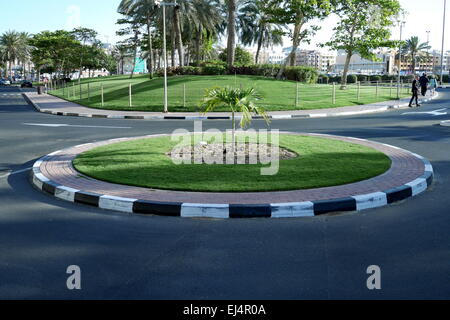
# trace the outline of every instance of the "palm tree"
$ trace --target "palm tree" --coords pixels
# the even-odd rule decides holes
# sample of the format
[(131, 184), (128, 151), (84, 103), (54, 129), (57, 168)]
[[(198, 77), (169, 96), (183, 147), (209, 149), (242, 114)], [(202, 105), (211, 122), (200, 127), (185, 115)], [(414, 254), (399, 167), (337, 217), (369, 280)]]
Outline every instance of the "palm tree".
[(20, 35), (20, 40), (21, 42), (20, 47), (20, 51), (18, 55), (18, 59), (22, 64), (22, 73), (24, 80), (26, 77), (26, 66), (27, 62), (29, 62), (31, 58), (31, 52), (32, 48), (30, 44), (31, 36), (31, 35), (26, 32), (21, 32)]
[[(172, 8), (172, 32), (174, 37), (172, 40), (173, 50), (177, 50), (179, 58), (179, 66), (185, 66), (183, 38), (183, 27), (187, 25), (195, 25), (197, 30), (197, 35), (204, 29), (213, 34), (219, 30), (222, 22), (218, 6), (211, 0), (177, 0), (178, 5)], [(188, 37), (191, 38), (193, 34), (189, 34)]]
[(14, 31), (8, 31), (3, 33), (0, 39), (0, 44), (3, 48), (3, 55), (5, 60), (9, 67), (6, 68), (6, 77), (11, 76), (12, 72), (12, 67), (15, 62), (20, 56), (23, 51), (23, 44), (22, 39), (19, 32)]
[(4, 71), (6, 73), (7, 64), (6, 57), (6, 52), (4, 47), (2, 46), (0, 46), (0, 79), (1, 77), (2, 79)]
[(273, 45), (283, 45), (283, 25), (269, 22), (268, 17), (263, 10), (266, 5), (265, 1), (259, 0), (247, 0), (239, 11), (238, 19), (240, 27), (240, 36), (242, 44), (250, 46), (256, 44), (257, 46), (257, 50), (255, 58), (255, 63), (258, 65), (261, 48), (267, 48)]
[(420, 43), (420, 39), (416, 36), (414, 36), (409, 39), (406, 42), (402, 48), (402, 54), (404, 55), (408, 55), (411, 59), (411, 69), (412, 73), (415, 73), (417, 60), (421, 59), (426, 55), (426, 51), (430, 49), (431, 47), (428, 42), (422, 43)]
[(235, 57), (236, 37), (236, 26), (237, 4), (237, 0), (226, 0), (227, 6), (228, 19), (227, 32), (227, 51), (228, 49), (227, 56), (227, 64), (230, 69), (234, 64)]
[(124, 74), (124, 63), (126, 58), (130, 56), (130, 49), (127, 45), (119, 44), (114, 47), (114, 48), (112, 53), (114, 58), (115, 58), (118, 63), (119, 68), (118, 73), (120, 74)]
[(149, 67), (150, 74), (149, 75), (150, 79), (154, 78), (153, 77), (154, 66), (153, 51), (153, 42), (152, 29), (154, 22), (154, 18), (157, 13), (154, 0), (122, 0), (118, 8), (118, 12), (123, 13), (127, 15), (134, 15), (138, 18), (145, 20), (146, 27), (147, 31), (147, 38), (148, 52), (147, 56)]
[(200, 63), (202, 51), (202, 45), (212, 39), (217, 39), (219, 35), (224, 31), (224, 24), (225, 20), (221, 13), (220, 6), (218, 6), (216, 1), (212, 0), (194, 0), (192, 3), (194, 9), (191, 16), (186, 17), (183, 24), (184, 28), (184, 37), (186, 37), (192, 42), (193, 37), (195, 36), (195, 41), (194, 45), (195, 47), (196, 61), (197, 65)]
[(260, 94), (253, 88), (246, 89), (227, 87), (221, 87), (217, 88), (207, 89), (201, 105), (204, 109), (204, 114), (212, 111), (217, 107), (223, 106), (228, 107), (232, 114), (232, 152), (234, 155), (235, 141), (235, 134), (236, 128), (235, 113), (239, 111), (242, 115), (240, 123), (241, 128), (244, 128), (251, 123), (252, 117), (252, 113), (262, 116), (267, 124), (271, 122), (263, 108), (256, 105), (254, 101), (261, 99)]
[[(219, 34), (223, 25), (223, 18), (220, 13), (220, 7), (217, 2), (218, 0), (178, 0), (176, 7), (167, 7), (167, 23), (168, 33), (171, 37), (170, 41), (172, 49), (172, 63), (174, 66), (175, 52), (177, 52), (180, 67), (188, 63), (185, 62), (185, 43), (188, 44), (192, 43), (193, 36), (195, 35), (197, 49), (201, 46), (204, 32), (207, 32), (207, 38)], [(118, 8), (118, 12), (131, 17), (137, 21), (141, 21), (146, 24), (148, 37), (146, 46), (149, 53), (144, 54), (150, 61), (151, 66), (154, 64), (153, 43), (153, 38), (152, 29), (161, 29), (162, 25), (162, 11), (155, 7), (155, 0), (122, 0)], [(198, 50), (196, 50), (198, 59)]]

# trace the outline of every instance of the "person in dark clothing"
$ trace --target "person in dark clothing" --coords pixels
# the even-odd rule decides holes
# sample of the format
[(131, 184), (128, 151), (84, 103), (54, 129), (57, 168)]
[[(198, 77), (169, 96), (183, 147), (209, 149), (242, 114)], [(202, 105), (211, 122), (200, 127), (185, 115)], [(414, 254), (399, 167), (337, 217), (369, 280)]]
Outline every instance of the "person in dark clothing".
[(420, 77), (419, 81), (421, 89), (421, 92), (422, 96), (425, 96), (428, 89), (428, 86), (429, 80), (425, 73)]
[(418, 89), (419, 84), (419, 80), (418, 76), (415, 76), (415, 77), (412, 84), (412, 97), (409, 104), (409, 107), (412, 107), (413, 100), (415, 99), (416, 103), (416, 106), (419, 107), (420, 105), (418, 101), (418, 93), (419, 87)]

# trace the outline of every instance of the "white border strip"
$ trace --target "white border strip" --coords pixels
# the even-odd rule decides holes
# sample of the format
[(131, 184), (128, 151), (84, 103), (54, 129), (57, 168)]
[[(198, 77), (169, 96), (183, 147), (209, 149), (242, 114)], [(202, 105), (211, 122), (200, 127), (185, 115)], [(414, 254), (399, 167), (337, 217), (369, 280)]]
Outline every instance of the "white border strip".
[(229, 204), (204, 204), (184, 203), (181, 208), (181, 217), (190, 218), (198, 217), (219, 218), (226, 219), (230, 217), (229, 210)]

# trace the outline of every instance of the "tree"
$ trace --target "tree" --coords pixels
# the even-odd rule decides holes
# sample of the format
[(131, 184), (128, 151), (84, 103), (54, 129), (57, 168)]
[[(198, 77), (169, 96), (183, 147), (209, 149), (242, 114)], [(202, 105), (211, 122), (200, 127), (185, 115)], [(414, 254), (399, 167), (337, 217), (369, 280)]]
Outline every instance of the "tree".
[(264, 9), (264, 12), (270, 17), (269, 22), (288, 25), (293, 25), (293, 32), (289, 32), (289, 36), (291, 37), (293, 46), (289, 55), (280, 69), (280, 70), (276, 78), (281, 79), (285, 69), (288, 64), (294, 67), (296, 59), (296, 54), (299, 47), (302, 42), (309, 42), (311, 37), (321, 28), (317, 25), (310, 23), (314, 20), (320, 20), (329, 15), (333, 7), (334, 1), (330, 0), (268, 0)]
[(138, 49), (141, 43), (140, 38), (141, 33), (139, 29), (142, 23), (134, 18), (136, 17), (127, 17), (127, 19), (120, 19), (116, 22), (120, 25), (124, 24), (128, 24), (128, 26), (117, 31), (116, 34), (120, 36), (131, 35), (129, 38), (121, 42), (120, 45), (126, 46), (132, 50), (133, 54), (133, 65), (132, 70), (130, 75), (130, 79), (133, 77), (138, 53)]
[(402, 47), (402, 51), (401, 49), (403, 55), (407, 55), (410, 57), (411, 61), (411, 69), (412, 73), (415, 73), (417, 61), (423, 58), (431, 47), (428, 42), (422, 44), (417, 36), (414, 36), (409, 39), (406, 42)]
[(152, 30), (154, 22), (155, 15), (157, 14), (154, 0), (122, 0), (118, 8), (118, 12), (129, 16), (133, 15), (135, 20), (144, 19), (145, 21), (147, 31), (146, 40), (148, 51), (147, 60), (148, 62), (149, 76), (151, 80), (153, 77), (154, 66), (153, 51), (153, 30)]
[(99, 41), (91, 46), (87, 47), (85, 58), (84, 66), (89, 70), (89, 77), (91, 77), (91, 71), (94, 70), (105, 69), (110, 72), (114, 72), (117, 67), (117, 63), (112, 56), (102, 49), (102, 45)]
[(131, 56), (130, 49), (127, 45), (119, 44), (114, 47), (112, 54), (113, 59), (114, 58), (118, 65), (118, 73), (120, 74), (124, 74), (124, 67), (125, 59), (130, 56)]
[(227, 64), (230, 69), (234, 64), (235, 57), (236, 37), (236, 24), (237, 4), (237, 0), (226, 0), (227, 7), (228, 13), (227, 38)]
[(262, 0), (247, 0), (244, 4), (240, 11), (238, 18), (240, 29), (240, 34), (241, 44), (248, 46), (257, 45), (257, 49), (255, 59), (255, 63), (258, 64), (259, 60), (260, 52), (262, 48), (267, 48), (270, 46), (283, 44), (283, 25), (279, 23), (273, 23), (269, 22), (270, 17), (265, 13), (266, 3)]
[(96, 38), (98, 34), (95, 30), (87, 28), (77, 28), (72, 31), (72, 33), (76, 39), (80, 41), (83, 45), (83, 48), (81, 52), (80, 60), (79, 81), (80, 81), (83, 71), (83, 61), (84, 55), (86, 51), (86, 44), (89, 43), (94, 43), (96, 42)]
[[(186, 65), (185, 60), (184, 43), (191, 42), (193, 32), (189, 32), (189, 30), (196, 32), (199, 37), (198, 41), (201, 41), (203, 28), (207, 30), (207, 38), (213, 36), (220, 30), (222, 21), (219, 11), (220, 6), (216, 6), (212, 0), (177, 0), (178, 5), (172, 8), (173, 12), (172, 25), (172, 32), (175, 39), (172, 39), (172, 45), (178, 52), (180, 66)], [(194, 28), (189, 27), (194, 25)]]
[[(217, 35), (223, 30), (223, 18), (220, 10), (223, 7), (217, 2), (222, 0), (177, 0), (177, 6), (166, 6), (166, 23), (168, 38), (168, 45), (172, 58), (172, 66), (175, 66), (175, 56), (177, 53), (180, 66), (189, 64), (191, 57), (194, 36), (195, 38), (195, 50), (198, 63), (203, 48), (207, 49), (210, 45), (211, 39), (217, 39)], [(161, 36), (163, 23), (162, 11), (157, 7), (158, 1), (152, 0), (122, 0), (118, 8), (118, 12), (126, 16), (126, 19), (131, 19), (141, 24), (146, 26), (146, 34), (142, 37), (146, 40), (140, 48), (144, 51), (140, 55), (147, 58), (149, 65), (149, 70), (151, 74), (154, 68), (155, 60), (153, 49), (156, 49), (154, 41)]]
[[(235, 60), (234, 65), (242, 66), (246, 66), (250, 65), (254, 63), (253, 57), (252, 57), (251, 53), (239, 46), (237, 46), (235, 52)], [(227, 53), (228, 51), (226, 47), (219, 55), (219, 59), (220, 59), (225, 62), (227, 62)]]
[(30, 45), (31, 35), (26, 32), (22, 32), (18, 35), (20, 35), (21, 49), (18, 56), (18, 60), (22, 63), (22, 75), (25, 80), (26, 77), (26, 65), (30, 60), (31, 51), (32, 49)]
[(220, 34), (224, 32), (225, 28), (225, 19), (222, 10), (223, 6), (215, 0), (193, 0), (192, 2), (194, 15), (186, 17), (183, 22), (183, 33), (187, 43), (194, 47), (194, 49), (189, 51), (195, 52), (195, 61), (198, 66), (202, 60), (212, 52), (213, 42), (217, 41)]
[(0, 40), (0, 45), (3, 49), (3, 60), (7, 63), (6, 72), (6, 77), (10, 77), (12, 74), (12, 67), (16, 60), (18, 60), (23, 52), (24, 46), (23, 40), (19, 32), (13, 31), (7, 31), (1, 35)]
[(346, 54), (346, 59), (341, 84), (341, 89), (346, 89), (348, 72), (351, 58), (356, 52), (362, 57), (368, 59), (376, 59), (373, 50), (382, 47), (396, 47), (396, 41), (389, 41), (391, 34), (389, 27), (393, 26), (395, 17), (400, 13), (401, 8), (398, 0), (342, 0), (339, 7), (336, 12), (340, 19), (340, 21), (334, 29), (334, 34), (331, 40), (325, 44), (335, 50), (344, 50)]
[(6, 56), (6, 52), (4, 47), (0, 45), (0, 79), (1, 77), (2, 79), (4, 71), (6, 74), (7, 65)]
[(82, 44), (76, 39), (72, 33), (62, 30), (58, 30), (53, 32), (48, 31), (44, 31), (33, 36), (33, 38), (29, 41), (32, 46), (31, 54), (33, 62), (38, 69), (47, 68), (52, 72), (57, 71), (59, 75), (63, 74), (66, 75), (79, 67), (79, 60), (82, 53)]
[(263, 108), (259, 107), (254, 102), (261, 99), (260, 94), (253, 88), (245, 89), (226, 87), (218, 88), (207, 89), (201, 105), (204, 109), (204, 114), (212, 111), (217, 107), (224, 106), (229, 108), (232, 114), (232, 153), (235, 154), (235, 134), (236, 128), (235, 113), (238, 112), (242, 113), (240, 124), (241, 128), (244, 128), (251, 123), (252, 117), (252, 113), (262, 116), (267, 123), (270, 123), (270, 120)]

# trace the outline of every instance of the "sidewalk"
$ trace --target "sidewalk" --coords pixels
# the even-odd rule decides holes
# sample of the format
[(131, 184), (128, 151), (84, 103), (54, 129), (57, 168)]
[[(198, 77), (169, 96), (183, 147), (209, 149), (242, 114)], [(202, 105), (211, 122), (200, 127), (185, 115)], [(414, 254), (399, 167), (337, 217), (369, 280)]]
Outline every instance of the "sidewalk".
[[(45, 113), (62, 116), (71, 116), (95, 118), (130, 119), (153, 120), (230, 120), (232, 114), (224, 112), (209, 113), (206, 117), (199, 113), (169, 113), (126, 111), (107, 110), (88, 108), (47, 94), (39, 95), (36, 93), (24, 92), (23, 97), (39, 111)], [(409, 98), (405, 99), (388, 101), (365, 105), (313, 110), (280, 111), (268, 112), (269, 118), (274, 119), (311, 118), (341, 116), (346, 116), (375, 113), (396, 109), (408, 106)], [(426, 102), (437, 97), (437, 93), (434, 97), (428, 95), (420, 102)], [(263, 117), (255, 116), (254, 119), (260, 119)], [(237, 114), (237, 120), (241, 116)]]

